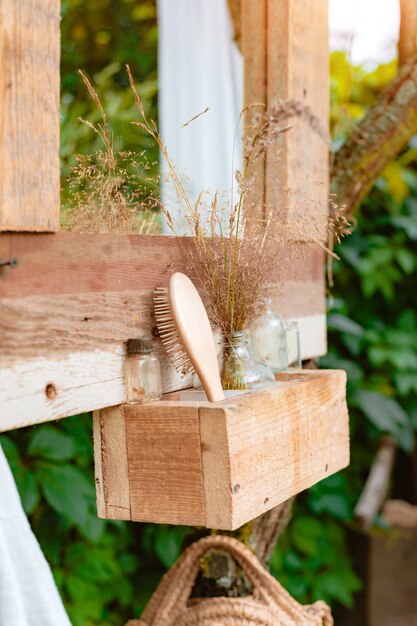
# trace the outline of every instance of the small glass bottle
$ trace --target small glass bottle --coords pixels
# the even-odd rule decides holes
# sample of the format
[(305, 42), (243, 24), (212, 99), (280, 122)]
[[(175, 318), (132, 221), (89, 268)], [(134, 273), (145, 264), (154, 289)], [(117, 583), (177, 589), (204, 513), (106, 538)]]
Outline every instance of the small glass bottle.
[(129, 339), (127, 342), (127, 353), (125, 366), (126, 401), (130, 404), (141, 404), (161, 399), (161, 378), (159, 361), (153, 352), (153, 345), (151, 337), (141, 337), (136, 339)]
[(297, 322), (286, 322), (285, 326), (286, 330), (287, 338), (288, 362), (288, 370), (298, 370), (302, 368), (301, 352), (300, 339), (299, 327)]
[(253, 353), (258, 359), (267, 364), (274, 373), (286, 370), (288, 365), (287, 342), (287, 332), (284, 323), (273, 309), (271, 299), (266, 300), (266, 308), (265, 313), (256, 319), (252, 325), (251, 330), (251, 341)]
[(274, 375), (268, 366), (264, 363), (250, 355), (247, 344), (245, 332), (233, 332), (230, 338), (224, 345), (224, 359), (222, 381), (222, 385), (224, 390), (254, 389), (261, 388), (275, 381)]

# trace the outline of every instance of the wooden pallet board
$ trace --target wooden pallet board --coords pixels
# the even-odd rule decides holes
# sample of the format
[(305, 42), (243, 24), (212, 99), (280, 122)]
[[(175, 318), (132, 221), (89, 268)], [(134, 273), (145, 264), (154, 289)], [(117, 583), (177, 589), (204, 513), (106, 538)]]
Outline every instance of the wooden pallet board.
[(126, 405), (95, 413), (95, 452), (98, 513), (101, 517), (160, 523), (197, 525), (226, 530), (233, 530), (349, 464), (349, 436), (346, 400), (346, 373), (341, 371), (321, 370), (277, 375), (277, 383), (265, 389), (216, 403), (164, 401), (141, 405)]
[(0, 0), (0, 206), (0, 231), (54, 231), (59, 228), (60, 202), (59, 126), (60, 78), (60, 35), (59, 30), (60, 4), (58, 0)]
[[(0, 269), (0, 332), (1, 336), (0, 381), (0, 431), (51, 420), (125, 402), (125, 393), (123, 377), (124, 343), (129, 337), (151, 333), (154, 326), (152, 315), (152, 293), (156, 286), (166, 284), (171, 273), (178, 269), (193, 275), (183, 249), (192, 246), (191, 239), (182, 239), (181, 245), (174, 237), (133, 235), (119, 236), (92, 234), (59, 233), (52, 235), (33, 235), (3, 234), (0, 238), (0, 256), (15, 256), (19, 263), (16, 269)], [(280, 280), (275, 289), (276, 306), (284, 317), (298, 318), (301, 327), (304, 357), (309, 358), (326, 352), (324, 303), (323, 256), (319, 249), (309, 244), (294, 244), (289, 251), (286, 265), (277, 271)], [(190, 376), (182, 380), (165, 359), (162, 349), (156, 344), (163, 363), (164, 392), (191, 386)], [(55, 392), (47, 394), (48, 385), (52, 385)]]

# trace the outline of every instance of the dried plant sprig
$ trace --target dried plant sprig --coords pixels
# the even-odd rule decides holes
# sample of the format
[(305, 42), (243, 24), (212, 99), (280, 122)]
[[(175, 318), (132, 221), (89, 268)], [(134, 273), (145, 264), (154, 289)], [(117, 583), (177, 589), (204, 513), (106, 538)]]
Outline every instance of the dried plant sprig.
[[(168, 149), (153, 120), (148, 119), (132, 76), (130, 68), (126, 66), (129, 81), (141, 119), (132, 123), (145, 130), (157, 144), (167, 165), (169, 185), (174, 191), (176, 203), (180, 205), (187, 226), (188, 234), (194, 235), (194, 249), (189, 255), (196, 273), (210, 298), (212, 320), (228, 336), (245, 328), (257, 314), (264, 298), (268, 295), (271, 267), (281, 268), (288, 255), (288, 244), (301, 239), (305, 231), (306, 221), (302, 217), (287, 224), (279, 224), (277, 208), (272, 208), (256, 200), (256, 174), (252, 166), (257, 160), (265, 157), (268, 147), (291, 129), (288, 123), (291, 118), (303, 119), (324, 141), (328, 142), (327, 134), (309, 108), (296, 101), (279, 101), (274, 107), (267, 109), (262, 105), (250, 105), (241, 114), (256, 106), (260, 110), (250, 116), (250, 126), (245, 128), (242, 171), (234, 174), (238, 189), (238, 198), (235, 203), (233, 189), (230, 199), (226, 199), (218, 193), (201, 192), (195, 201), (191, 200), (171, 158)], [(159, 205), (166, 217), (168, 225), (175, 233), (175, 222), (168, 205), (158, 198)]]
[[(310, 233), (317, 225), (317, 243), (328, 250), (322, 240), (322, 221), (311, 224), (311, 212), (297, 211), (287, 223), (281, 223), (279, 212), (281, 207), (269, 207), (257, 198), (258, 183), (255, 162), (266, 157), (268, 148), (291, 130), (289, 123), (292, 118), (303, 119), (323, 140), (328, 141), (327, 135), (309, 108), (296, 101), (279, 101), (272, 109), (258, 103), (245, 108), (240, 118), (250, 111), (250, 115), (244, 117), (245, 125), (242, 170), (233, 172), (233, 185), (230, 195), (202, 191), (195, 200), (191, 200), (184, 179), (179, 175), (154, 121), (148, 118), (133, 79), (130, 68), (126, 66), (129, 81), (141, 119), (131, 122), (142, 129), (156, 142), (167, 165), (168, 188), (175, 194), (175, 203), (180, 205), (187, 227), (187, 234), (193, 235), (194, 247), (184, 249), (210, 299), (212, 321), (228, 336), (247, 327), (259, 311), (263, 300), (269, 295), (271, 267), (280, 268), (286, 263), (291, 244), (302, 239), (307, 226)], [(79, 157), (73, 175), (75, 206), (72, 217), (78, 229), (118, 232), (139, 232), (148, 234), (154, 230), (156, 206), (165, 214), (168, 225), (175, 234), (175, 221), (167, 202), (162, 202), (159, 192), (159, 178), (146, 175), (153, 164), (147, 166), (145, 151), (138, 155), (130, 152), (116, 153), (104, 108), (91, 82), (85, 74), (80, 72), (83, 81), (100, 114), (101, 123), (95, 124), (84, 121), (102, 139), (103, 149), (88, 157)], [(333, 203), (329, 228), (340, 233), (349, 227)], [(301, 205), (312, 201), (305, 192), (298, 192)], [(186, 122), (184, 128), (206, 113), (206, 109)], [(142, 177), (136, 172), (139, 164), (146, 174)], [(317, 215), (322, 214), (317, 206)], [(156, 193), (149, 192), (151, 186)]]
[(76, 155), (76, 164), (73, 168), (68, 179), (70, 204), (65, 213), (65, 228), (78, 231), (126, 233), (130, 232), (149, 233), (159, 228), (155, 218), (155, 211), (149, 196), (149, 187), (158, 183), (146, 174), (155, 164), (146, 163), (144, 151), (140, 154), (142, 174), (138, 170), (138, 155), (129, 151), (116, 152), (114, 142), (114, 138), (108, 123), (107, 115), (95, 88), (85, 72), (78, 70), (79, 74), (92, 100), (100, 114), (101, 122), (96, 124), (82, 118), (79, 120), (100, 137), (103, 148), (90, 155)]

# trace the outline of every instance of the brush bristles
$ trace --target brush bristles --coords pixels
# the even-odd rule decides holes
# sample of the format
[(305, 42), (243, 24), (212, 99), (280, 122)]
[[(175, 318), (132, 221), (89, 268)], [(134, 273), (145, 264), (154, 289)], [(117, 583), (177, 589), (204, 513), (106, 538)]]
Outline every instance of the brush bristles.
[(168, 288), (156, 288), (154, 295), (154, 304), (155, 316), (160, 338), (166, 352), (175, 368), (180, 374), (184, 375), (194, 372), (194, 368), (187, 354), (183, 349), (172, 314), (169, 299)]

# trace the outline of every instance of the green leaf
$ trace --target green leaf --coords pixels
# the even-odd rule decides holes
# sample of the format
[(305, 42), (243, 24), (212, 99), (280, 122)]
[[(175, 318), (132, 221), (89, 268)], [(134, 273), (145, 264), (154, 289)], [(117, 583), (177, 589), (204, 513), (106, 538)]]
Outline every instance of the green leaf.
[(18, 447), (14, 441), (9, 437), (3, 434), (0, 438), (0, 444), (6, 457), (8, 461), (12, 471), (15, 472), (20, 465), (20, 455)]
[(106, 522), (104, 519), (98, 518), (97, 513), (96, 504), (94, 500), (94, 504), (90, 502), (90, 506), (88, 508), (88, 513), (86, 516), (86, 518), (82, 524), (78, 524), (80, 533), (88, 540), (93, 543), (97, 543), (102, 537), (105, 530)]
[(394, 375), (396, 386), (400, 395), (403, 396), (408, 396), (412, 392), (417, 393), (417, 370), (407, 372), (399, 372)]
[(415, 217), (403, 216), (400, 216), (392, 218), (392, 223), (396, 226), (405, 230), (409, 238), (413, 240), (417, 240), (417, 221)]
[(39, 502), (40, 496), (36, 474), (29, 469), (23, 468), (18, 473), (18, 478), (16, 482), (22, 503), (23, 508), (26, 514), (29, 515), (34, 512)]
[(324, 572), (317, 579), (313, 591), (313, 600), (326, 599), (332, 599), (336, 600), (345, 606), (350, 607), (353, 605), (353, 593), (360, 590), (362, 586), (360, 579), (351, 571), (335, 570), (329, 572)]
[(35, 430), (33, 435), (30, 440), (27, 451), (29, 456), (52, 460), (68, 460), (72, 458), (74, 454), (74, 443), (71, 436), (62, 432), (56, 427), (46, 425), (40, 427)]
[(55, 465), (45, 462), (38, 462), (38, 477), (46, 500), (51, 507), (58, 513), (62, 514), (75, 524), (81, 526), (87, 522), (90, 512), (95, 500), (95, 492), (92, 481), (88, 480), (81, 470), (74, 466), (70, 465)]
[(161, 562), (167, 568), (172, 566), (181, 553), (182, 540), (185, 533), (178, 533), (176, 527), (168, 527), (162, 526), (158, 528), (155, 543), (155, 551)]
[(352, 508), (349, 502), (343, 493), (323, 493), (321, 494), (309, 499), (310, 506), (312, 511), (319, 514), (324, 513), (328, 513), (334, 517), (343, 520), (351, 519), (352, 515)]
[(390, 433), (395, 433), (397, 425), (406, 425), (409, 421), (406, 413), (395, 399), (387, 397), (377, 392), (362, 390), (357, 392), (355, 399), (355, 403), (373, 424), (382, 431)]
[(414, 271), (416, 262), (415, 255), (409, 250), (405, 248), (402, 248), (396, 251), (396, 258), (398, 263), (405, 274), (410, 274)]
[(292, 537), (295, 547), (307, 556), (318, 556), (320, 555), (322, 539), (325, 533), (325, 527), (315, 518), (307, 516), (298, 516), (294, 521), (292, 528)]

